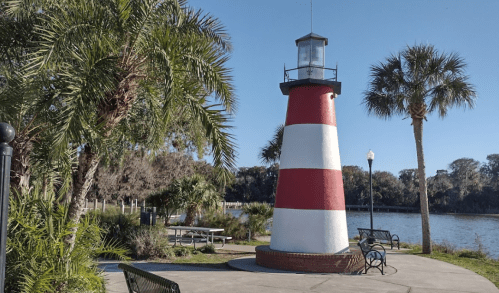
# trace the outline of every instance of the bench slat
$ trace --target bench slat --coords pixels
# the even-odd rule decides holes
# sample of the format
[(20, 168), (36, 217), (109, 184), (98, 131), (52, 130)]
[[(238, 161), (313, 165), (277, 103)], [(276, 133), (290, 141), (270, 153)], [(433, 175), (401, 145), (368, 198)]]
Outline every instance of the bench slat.
[[(391, 245), (392, 250), (395, 243), (397, 244), (397, 248), (400, 249), (400, 243), (398, 235), (394, 234), (392, 235), (389, 230), (384, 230), (373, 229), (372, 234), (375, 239), (376, 240), (380, 242), (383, 241)], [(361, 239), (365, 238), (369, 238), (371, 234), (371, 229), (361, 228), (357, 228), (359, 232), (360, 238)]]
[(137, 268), (132, 266), (121, 263), (117, 267), (123, 270), (128, 288), (130, 292), (167, 292), (180, 293), (180, 289), (177, 283), (173, 281), (167, 279)]

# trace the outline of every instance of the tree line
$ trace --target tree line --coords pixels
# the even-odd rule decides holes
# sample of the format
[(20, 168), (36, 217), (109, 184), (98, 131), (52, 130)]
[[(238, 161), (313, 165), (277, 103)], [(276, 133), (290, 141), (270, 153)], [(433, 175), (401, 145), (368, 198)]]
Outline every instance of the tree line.
[[(448, 169), (437, 170), (436, 174), (427, 178), (429, 211), (437, 213), (448, 213), (452, 212), (463, 213), (499, 213), (499, 154), (492, 154), (487, 156), (487, 161), (483, 163), (470, 158), (461, 158), (450, 163)], [(419, 186), (420, 182), (417, 169), (404, 169), (399, 172), (398, 177), (389, 172), (383, 171), (373, 171), (373, 197), (374, 205), (419, 207)], [(346, 204), (359, 205), (366, 205), (370, 202), (369, 187), (369, 173), (356, 166), (343, 166), (343, 175)]]
[[(486, 162), (482, 163), (470, 158), (461, 158), (450, 163), (447, 169), (437, 170), (436, 174), (427, 178), (429, 207), (431, 212), (440, 213), (499, 213), (499, 154), (491, 154), (486, 157)], [(386, 171), (373, 171), (373, 197), (374, 205), (389, 206), (420, 207), (419, 188), (420, 182), (417, 169), (404, 169), (399, 172), (398, 176)], [(275, 199), (275, 193), (278, 176), (278, 163), (269, 167), (259, 166), (239, 168), (234, 174), (235, 178), (232, 184), (226, 188), (225, 197), (226, 201), (234, 201), (249, 202), (256, 201), (273, 203)], [(366, 205), (370, 204), (369, 172), (358, 166), (343, 166), (342, 170), (345, 200), (346, 205)]]

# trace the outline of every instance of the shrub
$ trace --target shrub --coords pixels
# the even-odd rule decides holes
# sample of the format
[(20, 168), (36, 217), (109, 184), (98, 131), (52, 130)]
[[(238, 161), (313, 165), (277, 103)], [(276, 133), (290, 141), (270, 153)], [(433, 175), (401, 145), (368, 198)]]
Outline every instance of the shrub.
[(190, 250), (186, 247), (178, 246), (173, 249), (175, 256), (180, 257), (186, 257), (191, 255), (191, 250)]
[(202, 253), (211, 254), (216, 252), (215, 250), (215, 246), (212, 244), (208, 244), (200, 248), (200, 250)]
[(74, 224), (67, 218), (67, 206), (57, 205), (37, 194), (30, 194), (28, 198), (18, 197), (11, 197), (7, 236), (7, 242), (5, 292), (100, 292), (105, 292), (104, 279), (97, 267), (96, 259), (100, 254), (111, 255), (124, 259), (126, 250), (116, 246), (105, 244), (103, 240), (103, 230), (96, 224), (95, 217), (90, 216), (82, 217), (79, 223), (73, 249), (65, 242), (66, 236), (70, 234)]
[(265, 233), (270, 220), (273, 216), (273, 207), (266, 203), (261, 203), (255, 202), (243, 206), (243, 213), (248, 215), (247, 227), (251, 230), (252, 234), (252, 239), (257, 233), (261, 234)]
[(169, 258), (173, 257), (173, 252), (170, 247), (168, 243), (168, 232), (163, 227), (153, 226), (140, 226), (130, 237), (130, 247), (134, 256), (139, 259), (159, 258), (163, 257), (165, 258)]
[(88, 213), (87, 215), (95, 215), (97, 218), (97, 222), (101, 228), (105, 231), (104, 236), (106, 240), (115, 242), (125, 246), (132, 250), (131, 244), (140, 226), (139, 213), (127, 214), (123, 214), (117, 207), (109, 207), (104, 213), (97, 211)]
[(239, 240), (246, 239), (247, 230), (243, 223), (241, 223), (239, 219), (231, 214), (225, 214), (218, 212), (206, 212), (203, 216), (198, 222), (198, 226), (205, 227), (218, 227), (225, 228), (221, 235), (230, 236), (235, 240)]

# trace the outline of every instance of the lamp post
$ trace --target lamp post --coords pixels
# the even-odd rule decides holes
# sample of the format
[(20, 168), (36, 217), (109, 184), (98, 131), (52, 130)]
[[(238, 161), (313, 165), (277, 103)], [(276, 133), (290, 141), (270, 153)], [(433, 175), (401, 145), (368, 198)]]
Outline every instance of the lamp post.
[(370, 245), (374, 243), (373, 230), (373, 204), (372, 185), (372, 163), (374, 159), (374, 153), (370, 150), (367, 154), (367, 158), (369, 165), (369, 175), (370, 195), (370, 206), (371, 204), (370, 211), (370, 236), (368, 241)]
[(7, 229), (8, 215), (9, 195), (10, 177), (11, 159), (13, 152), (13, 148), (7, 144), (15, 138), (15, 130), (11, 125), (2, 122), (0, 125), (0, 292), (4, 292), (5, 282), (6, 248)]

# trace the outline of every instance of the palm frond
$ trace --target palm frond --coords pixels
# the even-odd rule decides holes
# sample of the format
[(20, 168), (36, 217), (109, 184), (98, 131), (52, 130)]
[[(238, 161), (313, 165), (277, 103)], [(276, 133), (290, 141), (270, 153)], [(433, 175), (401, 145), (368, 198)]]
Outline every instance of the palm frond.
[(284, 124), (281, 124), (275, 129), (273, 138), (263, 147), (261, 149), (259, 155), (259, 159), (265, 164), (273, 164), (279, 162), (282, 144), (284, 133)]
[(397, 56), (391, 55), (384, 63), (380, 63), (371, 67), (371, 77), (368, 90), (364, 92), (363, 102), (368, 112), (385, 119), (395, 115), (411, 115), (411, 104), (428, 105), (426, 111), (430, 113), (437, 110), (441, 118), (445, 116), (448, 109), (454, 107), (473, 107), (476, 96), (473, 86), (468, 83), (467, 78), (463, 73), (466, 66), (463, 59), (456, 53), (447, 54), (438, 52), (433, 45), (417, 45), (407, 47)]

